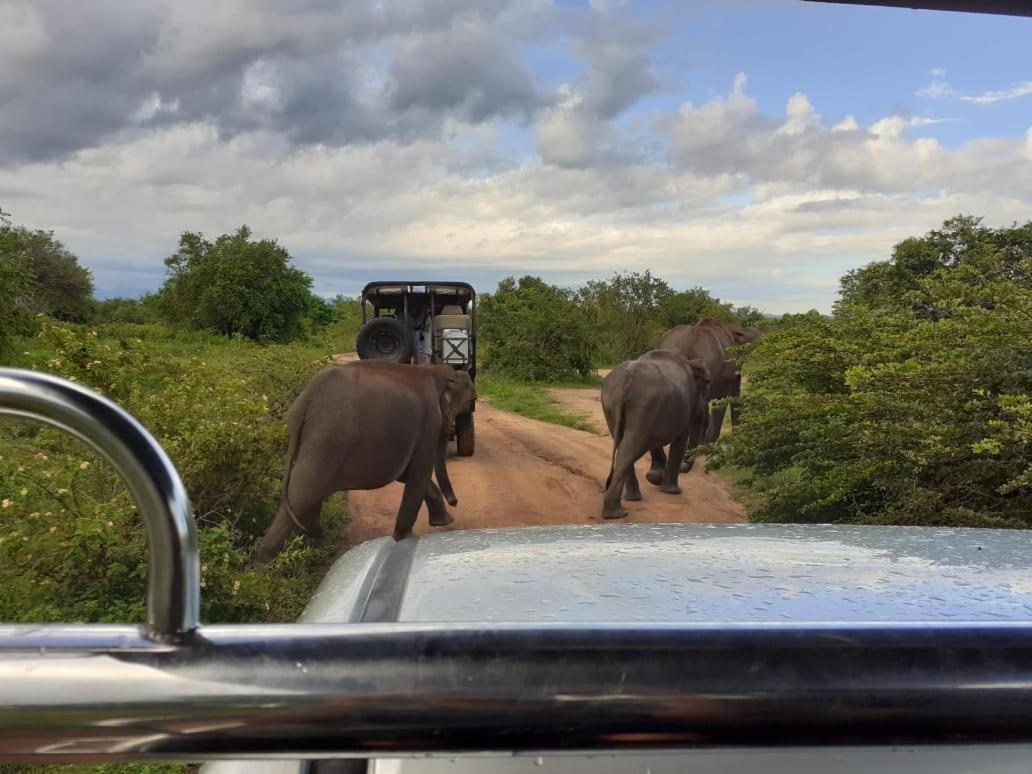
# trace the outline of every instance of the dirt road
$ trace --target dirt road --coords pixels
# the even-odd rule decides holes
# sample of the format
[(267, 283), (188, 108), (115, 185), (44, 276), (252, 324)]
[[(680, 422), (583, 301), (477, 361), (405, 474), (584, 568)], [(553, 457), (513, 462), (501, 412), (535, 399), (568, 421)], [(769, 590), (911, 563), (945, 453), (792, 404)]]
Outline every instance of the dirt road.
[[(471, 458), (451, 457), (448, 469), (460, 504), (450, 509), (456, 520), (447, 530), (536, 525), (600, 523), (602, 486), (609, 469), (611, 450), (609, 437), (552, 425), (496, 409), (481, 398), (476, 411), (476, 455)], [(732, 499), (725, 481), (715, 473), (704, 475), (699, 464), (691, 473), (681, 477), (682, 496), (665, 495), (644, 480), (648, 457), (637, 464), (645, 500), (624, 503), (630, 514), (626, 522), (744, 522), (745, 510)], [(350, 515), (346, 541), (349, 545), (391, 533), (403, 486), (396, 483), (379, 490), (348, 493)], [(591, 415), (604, 432), (600, 403), (592, 397), (594, 390), (555, 390), (556, 399), (576, 410)], [(430, 532), (424, 507), (416, 527), (417, 535)]]

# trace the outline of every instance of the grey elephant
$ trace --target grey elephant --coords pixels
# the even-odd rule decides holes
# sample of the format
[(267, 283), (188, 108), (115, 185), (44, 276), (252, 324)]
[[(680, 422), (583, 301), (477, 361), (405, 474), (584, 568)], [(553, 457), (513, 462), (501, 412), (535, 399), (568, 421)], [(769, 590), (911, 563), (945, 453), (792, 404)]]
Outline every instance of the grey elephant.
[[(708, 371), (702, 360), (688, 359), (670, 350), (653, 350), (635, 360), (625, 362), (613, 369), (604, 379), (601, 388), (601, 402), (608, 427), (613, 440), (613, 457), (603, 500), (602, 516), (607, 519), (623, 518), (628, 514), (621, 504), (621, 494), (631, 501), (643, 499), (633, 465), (646, 452), (651, 452), (651, 467), (645, 478), (665, 493), (679, 494), (678, 477), (685, 451), (699, 445), (706, 430)], [(669, 444), (669, 460), (662, 448)]]
[[(468, 374), (445, 365), (411, 365), (369, 360), (331, 367), (317, 374), (293, 403), (288, 420), (289, 439), (280, 510), (262, 540), (255, 561), (266, 563), (279, 553), (295, 529), (318, 534), (321, 506), (325, 499), (337, 491), (376, 489), (398, 480), (405, 484), (393, 534), (396, 541), (410, 536), (422, 502), (427, 502), (430, 525), (444, 526), (454, 521), (443, 503), (457, 504), (445, 463), (450, 428), (457, 414), (468, 411), (477, 394)], [(431, 478), (436, 472), (437, 484)]]
[[(701, 360), (707, 367), (711, 377), (708, 400), (739, 397), (741, 393), (741, 376), (738, 362), (730, 351), (731, 347), (755, 342), (762, 336), (759, 330), (725, 322), (711, 317), (702, 318), (694, 325), (680, 325), (666, 332), (659, 344), (659, 348), (677, 352), (686, 358)], [(709, 413), (709, 421), (704, 443), (711, 443), (719, 437), (725, 414), (725, 407), (714, 407)], [(738, 421), (738, 408), (732, 406), (732, 426)], [(682, 473), (691, 467), (687, 462), (682, 468)]]

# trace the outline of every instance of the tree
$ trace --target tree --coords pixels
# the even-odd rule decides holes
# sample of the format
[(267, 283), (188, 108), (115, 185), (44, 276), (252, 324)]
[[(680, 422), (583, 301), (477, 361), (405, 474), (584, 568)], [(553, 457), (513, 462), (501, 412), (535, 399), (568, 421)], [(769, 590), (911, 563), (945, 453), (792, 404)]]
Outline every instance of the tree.
[(586, 378), (593, 373), (597, 342), (597, 335), (586, 307), (574, 292), (548, 284), (538, 277), (526, 276), (517, 280), (512, 277), (504, 279), (493, 294), (482, 294), (479, 303), (479, 333), (486, 368), (518, 378), (537, 381), (556, 381), (576, 375)]
[(749, 389), (744, 398), (743, 423), (718, 443), (715, 463), (747, 467), (765, 500), (755, 517), (778, 521), (844, 521), (1032, 528), (1032, 281), (1032, 244), (1013, 229), (986, 230), (973, 219), (953, 220), (927, 237), (902, 241), (878, 272), (906, 267), (908, 287), (881, 295), (886, 285), (865, 279), (856, 286), (864, 296), (839, 305), (831, 318), (816, 313), (788, 316), (755, 346), (748, 363)]
[(664, 299), (660, 309), (659, 319), (664, 331), (679, 325), (694, 324), (699, 318), (709, 316), (727, 320), (731, 318), (730, 305), (722, 303), (702, 287), (697, 286), (684, 291), (677, 292)]
[[(19, 266), (18, 272), (28, 271), (31, 279), (29, 285), (19, 285), (17, 305), (28, 315), (45, 314), (65, 321), (82, 322), (89, 317), (93, 300), (93, 282), (90, 272), (79, 264), (78, 259), (51, 232), (10, 225), (6, 216), (0, 223), (0, 258), (6, 266), (6, 272), (13, 271), (12, 267)], [(13, 292), (9, 286), (7, 293)]]
[(675, 294), (663, 278), (653, 277), (647, 269), (643, 274), (638, 272), (616, 273), (606, 281), (589, 281), (582, 291), (583, 298), (597, 310), (597, 321), (602, 334), (606, 339), (606, 353), (619, 359), (636, 358), (652, 348), (662, 333), (659, 317), (663, 304)]
[(293, 266), (288, 252), (273, 239), (253, 240), (248, 226), (242, 226), (234, 234), (225, 234), (210, 242), (198, 233), (184, 232), (180, 238), (179, 249), (165, 260), (169, 275), (158, 295), (160, 312), (170, 322), (208, 329), (224, 335), (238, 335), (259, 341), (284, 342), (299, 338), (304, 334), (303, 322), (311, 307), (311, 277)]
[(911, 308), (921, 317), (934, 317), (938, 312), (928, 299), (914, 293), (922, 287), (922, 282), (941, 269), (953, 269), (976, 262), (989, 253), (996, 255), (1002, 272), (1015, 281), (1028, 282), (1032, 280), (1022, 262), (1032, 251), (1032, 221), (1007, 228), (994, 229), (981, 225), (981, 218), (965, 215), (959, 215), (945, 221), (940, 229), (931, 230), (924, 236), (905, 239), (895, 246), (889, 261), (877, 261), (847, 273), (841, 280), (839, 305), (862, 305), (870, 307), (898, 308), (904, 306)]

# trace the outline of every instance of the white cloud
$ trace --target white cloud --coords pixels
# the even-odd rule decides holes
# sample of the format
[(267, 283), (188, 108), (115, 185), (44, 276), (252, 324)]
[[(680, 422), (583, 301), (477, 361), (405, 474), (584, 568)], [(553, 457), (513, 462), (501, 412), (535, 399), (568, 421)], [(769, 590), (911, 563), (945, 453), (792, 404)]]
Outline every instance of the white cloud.
[(952, 118), (938, 118), (919, 116), (914, 116), (908, 119), (908, 125), (916, 127), (934, 125), (944, 123), (954, 122), (958, 119)]
[(985, 91), (980, 94), (965, 94), (959, 91), (943, 79), (945, 75), (945, 70), (938, 68), (929, 71), (934, 78), (930, 83), (915, 92), (916, 96), (935, 99), (942, 98), (955, 98), (965, 102), (983, 105), (1032, 95), (1032, 81), (1026, 81), (1017, 83), (1006, 89)]
[(933, 81), (915, 92), (916, 96), (928, 98), (942, 98), (958, 96), (959, 93), (947, 82), (939, 80), (933, 80)]
[(960, 99), (977, 104), (987, 104), (1032, 95), (1032, 81), (1026, 81), (1015, 85), (1008, 89), (995, 91), (987, 91), (979, 95), (969, 96), (961, 96)]

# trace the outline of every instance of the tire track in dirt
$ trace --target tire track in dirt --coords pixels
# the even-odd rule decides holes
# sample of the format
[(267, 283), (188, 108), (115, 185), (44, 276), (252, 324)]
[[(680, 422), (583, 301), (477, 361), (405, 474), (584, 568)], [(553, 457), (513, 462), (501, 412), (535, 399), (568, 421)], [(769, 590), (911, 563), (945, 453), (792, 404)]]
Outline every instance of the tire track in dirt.
[[(608, 473), (612, 449), (609, 437), (538, 421), (497, 409), (481, 398), (476, 411), (476, 453), (472, 458), (449, 457), (449, 472), (459, 503), (450, 509), (456, 521), (447, 530), (543, 525), (604, 523), (600, 516), (603, 482)], [(666, 495), (645, 481), (648, 457), (637, 463), (644, 501), (624, 503), (630, 514), (624, 522), (745, 522), (745, 510), (732, 498), (726, 482), (717, 474), (703, 474), (701, 465), (681, 477), (682, 495)], [(378, 490), (349, 492), (347, 496), (350, 516), (345, 536), (348, 545), (391, 533), (403, 486), (395, 483)], [(551, 393), (561, 403), (589, 415), (604, 432), (601, 404), (591, 396), (594, 390), (556, 390)], [(425, 507), (421, 510), (415, 531), (419, 536), (441, 528), (428, 527)]]

